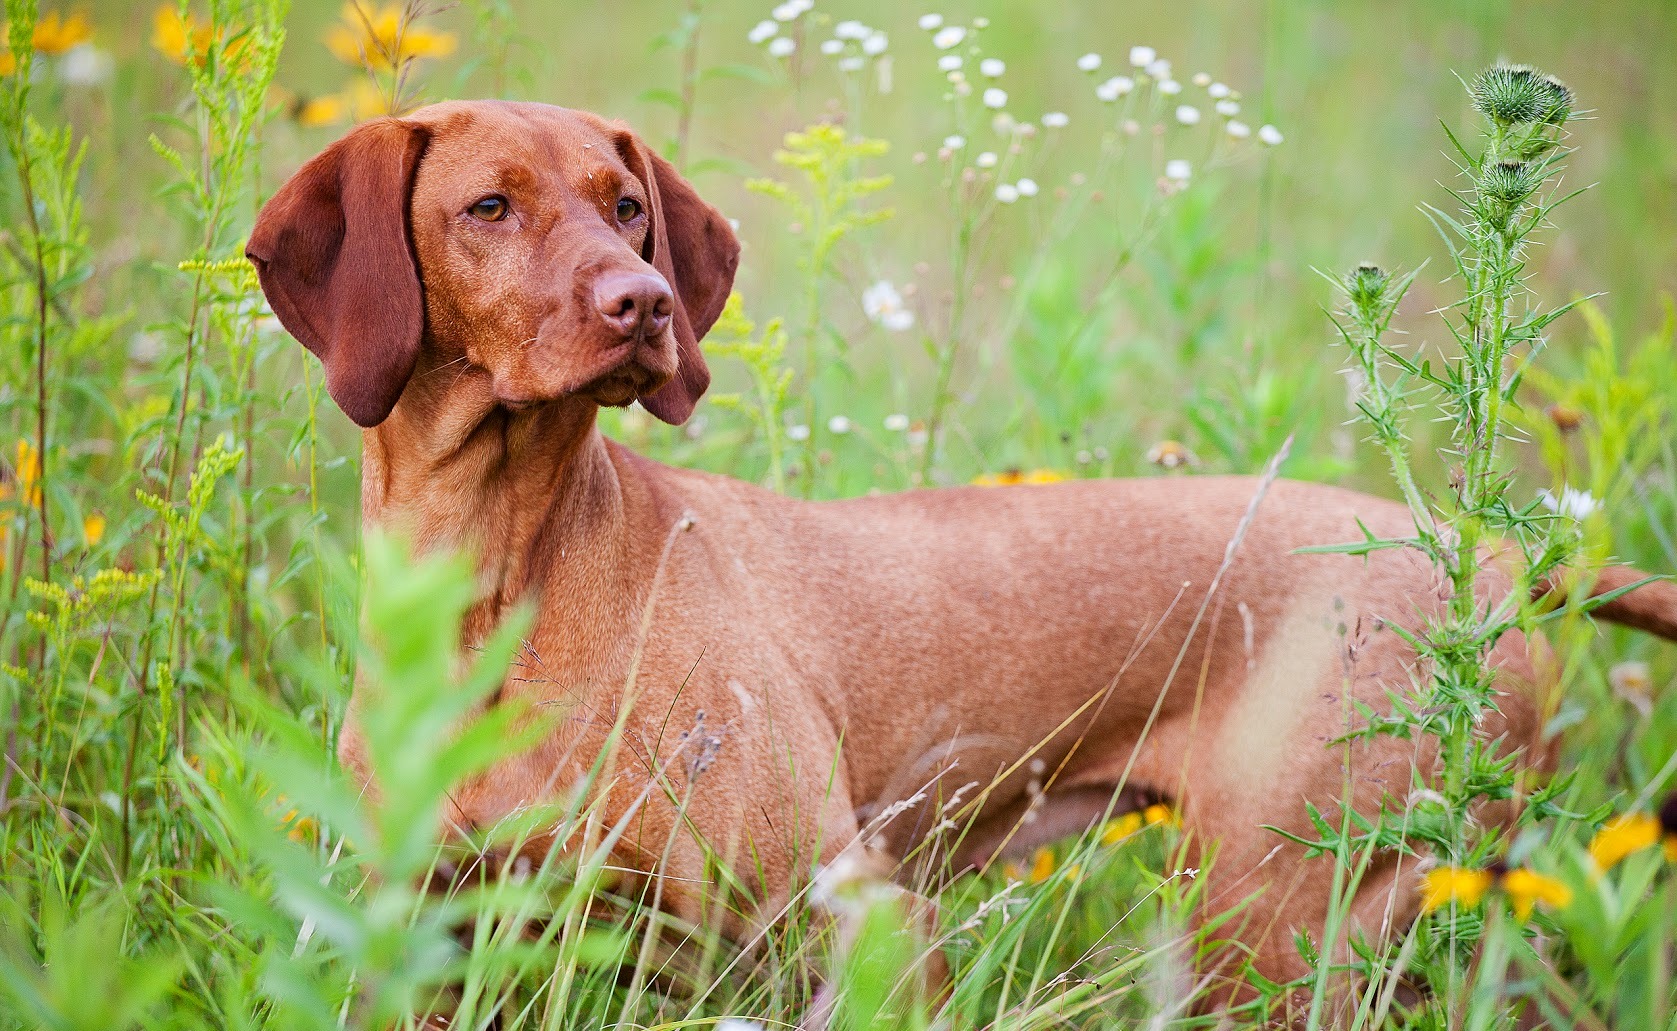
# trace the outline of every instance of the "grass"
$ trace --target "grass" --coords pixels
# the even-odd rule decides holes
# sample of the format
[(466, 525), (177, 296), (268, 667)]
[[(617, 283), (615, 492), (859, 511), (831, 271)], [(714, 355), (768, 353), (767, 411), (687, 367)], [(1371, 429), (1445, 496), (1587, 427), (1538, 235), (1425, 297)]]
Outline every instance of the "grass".
[[(607, 12), (498, 0), (447, 10), (419, 2), (353, 17), (334, 4), (224, 0), (142, 11), (114, 2), (67, 8), (8, 0), (11, 70), (0, 82), (0, 598), (0, 1027), (386, 1027), (446, 1008), (459, 1026), (709, 1028), (726, 1018), (793, 1026), (823, 980), (842, 987), (834, 1024), (851, 1029), (931, 1026), (909, 970), (928, 944), (903, 935), (899, 898), (828, 877), (744, 952), (706, 924), (678, 928), (607, 861), (614, 834), (584, 786), (496, 834), (514, 841), (558, 826), (578, 845), (531, 868), (481, 869), (437, 893), (417, 886), (446, 872), (430, 814), (450, 783), (518, 745), (510, 711), (453, 730), (511, 660), (511, 629), (460, 671), (453, 660), (470, 571), (358, 536), (358, 440), (324, 395), (318, 369), (266, 314), (241, 248), (256, 208), (286, 174), (356, 118), (438, 97), (492, 95), (555, 101), (630, 118), (742, 227), (741, 295), (707, 343), (717, 386), (688, 427), (669, 429), (633, 410), (603, 416), (606, 432), (655, 457), (818, 499), (976, 479), (1257, 472), (1285, 449), (1283, 473), (1405, 497), (1420, 517), (1450, 497), (1455, 463), (1472, 490), (1443, 512), (1544, 549), (1677, 571), (1677, 332), (1668, 287), (1677, 262), (1669, 194), (1677, 92), (1658, 42), (1677, 31), (1667, 4), (1411, 4), (1364, 10), (1319, 3), (1111, 10), (1108, 6), (947, 8), (937, 29), (918, 28), (919, 11), (789, 10), (790, 59), (747, 36), (770, 12), (736, 4), (623, 4)], [(1545, 622), (1564, 689), (1550, 720), (1566, 776), (1510, 787), (1479, 778), (1486, 753), (1472, 731), (1483, 653), (1449, 656), (1459, 710), (1404, 726), (1449, 740), (1441, 796), (1519, 790), (1528, 813), (1507, 837), (1460, 819), (1429, 824), (1439, 912), (1352, 964), (1366, 986), (1345, 1013), (1326, 1006), (1333, 963), (1232, 1015), (1256, 1024), (1304, 997), (1301, 1025), (1677, 1027), (1677, 884), (1650, 816), (1677, 777), (1677, 662), (1669, 646), (1592, 625), (1575, 611)], [(1220, 934), (1192, 923), (1199, 881), (1181, 832), (1164, 815), (1112, 825), (942, 893), (938, 943), (954, 966), (948, 1024), (1014, 1029), (1215, 1024), (1197, 1010), (1216, 988), (1195, 965)], [(1416, 205), (1461, 218), (1447, 191), (1485, 196), (1471, 133), (1480, 122), (1459, 82), (1506, 53), (1562, 75), (1578, 96), (1560, 190), (1592, 188), (1531, 226), (1516, 269), (1503, 251), (1492, 304), (1452, 253)], [(338, 779), (331, 754), (354, 678), (369, 692), (369, 752), (400, 790), (371, 807)], [(1599, 294), (1541, 330), (1547, 347), (1506, 392), (1508, 353), (1475, 356), (1431, 312), (1496, 330)], [(1416, 378), (1347, 400), (1347, 364), (1371, 384), (1419, 355), (1437, 368), (1462, 353), (1483, 365), (1477, 395), (1413, 394)], [(1346, 280), (1348, 349), (1334, 346), (1332, 288), (1310, 272), (1364, 262), (1419, 269), (1406, 293)], [(1384, 822), (1365, 835), (1331, 813), (1321, 843), (1347, 887), (1371, 850), (1415, 837)], [(847, 16), (883, 24), (885, 48), (847, 31), (837, 55), (818, 50)], [(1473, 573), (1438, 539), (1430, 551), (1468, 598)], [(1144, 77), (1128, 60), (1141, 43), (1175, 62)], [(1197, 70), (1240, 91), (1225, 115)], [(714, 906), (742, 905), (718, 869)], [(935, 66), (959, 55), (968, 93)], [(1544, 516), (1547, 489), (1573, 517)], [(362, 608), (366, 577), (388, 588)]]

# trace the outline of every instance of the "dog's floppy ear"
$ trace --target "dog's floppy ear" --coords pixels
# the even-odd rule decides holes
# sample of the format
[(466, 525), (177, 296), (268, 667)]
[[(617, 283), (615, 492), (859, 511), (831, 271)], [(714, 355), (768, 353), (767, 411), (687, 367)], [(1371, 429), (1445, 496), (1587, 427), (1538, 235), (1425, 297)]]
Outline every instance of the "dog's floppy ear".
[(720, 315), (731, 290), (739, 255), (739, 244), (727, 220), (700, 197), (672, 165), (625, 129), (625, 155), (649, 194), (651, 223), (641, 255), (667, 280), (676, 298), (673, 326), (679, 351), (677, 375), (656, 391), (639, 399), (644, 407), (665, 422), (678, 425), (686, 421), (709, 384), (710, 376), (699, 343)]
[(301, 167), (262, 208), (246, 248), (270, 305), (285, 328), (323, 362), (328, 390), (343, 412), (363, 428), (377, 425), (388, 416), (413, 373), (419, 351), (424, 319), (422, 290), (408, 227), (408, 204), (414, 174), (429, 136), (425, 127), (399, 119), (382, 117), (359, 126)]

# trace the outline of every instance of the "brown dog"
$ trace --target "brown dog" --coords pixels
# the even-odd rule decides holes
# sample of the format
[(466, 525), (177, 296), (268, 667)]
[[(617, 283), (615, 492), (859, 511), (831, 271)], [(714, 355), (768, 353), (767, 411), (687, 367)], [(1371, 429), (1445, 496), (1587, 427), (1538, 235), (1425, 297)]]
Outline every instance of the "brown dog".
[[(1307, 801), (1332, 811), (1348, 782), (1363, 812), (1409, 792), (1417, 746), (1388, 738), (1346, 749), (1328, 744), (1410, 682), (1414, 655), (1382, 619), (1414, 626), (1441, 607), (1441, 582), (1415, 552), (1383, 551), (1366, 558), (1295, 553), (1299, 547), (1356, 539), (1358, 518), (1376, 534), (1404, 536), (1410, 517), (1395, 504), (1327, 486), (1233, 478), (1077, 482), (996, 490), (960, 487), (827, 503), (797, 502), (732, 479), (660, 466), (601, 436), (596, 409), (638, 401), (670, 424), (688, 418), (710, 380), (698, 345), (729, 294), (739, 249), (726, 221), (629, 130), (594, 116), (539, 104), (447, 103), (362, 125), (302, 167), (263, 210), (247, 247), (276, 315), (324, 364), (331, 395), (364, 432), (363, 506), (367, 525), (404, 528), (423, 549), (463, 549), (476, 556), (483, 594), (465, 622), (466, 644), (481, 642), (514, 606), (532, 602), (537, 614), (527, 645), (540, 664), (509, 675), (501, 695), (564, 703), (572, 716), (550, 740), (459, 790), (451, 820), (480, 829), (551, 795), (596, 755), (632, 681), (636, 697), (607, 811), (620, 816), (659, 774), (690, 799), (683, 819), (667, 792), (654, 790), (619, 847), (622, 861), (669, 876), (662, 898), (682, 915), (697, 917), (707, 849), (729, 858), (772, 915), (815, 866), (849, 853), (886, 872), (937, 824), (930, 801), (885, 812), (930, 785), (933, 798), (992, 783), (955, 865), (1088, 826), (1123, 788), (1174, 798), (1194, 841), (1216, 846), (1210, 912), (1256, 894), (1238, 931), (1262, 972), (1278, 980), (1303, 972), (1292, 934), (1324, 927), (1329, 875), (1262, 824), (1308, 833)], [(1542, 681), (1522, 639), (1510, 634), (1495, 647), (1503, 695), (1493, 731), (1538, 757)], [(1385, 855), (1363, 880), (1348, 929), (1375, 936), (1413, 917), (1415, 865)], [(1598, 613), (1677, 638), (1677, 588), (1659, 582), (1604, 606)], [(676, 735), (699, 724), (702, 756), (654, 773), (652, 757), (681, 753)], [(364, 774), (353, 709), (340, 740), (343, 762)], [(1045, 794), (1026, 788), (1050, 770)], [(1493, 570), (1487, 590), (1510, 589)]]

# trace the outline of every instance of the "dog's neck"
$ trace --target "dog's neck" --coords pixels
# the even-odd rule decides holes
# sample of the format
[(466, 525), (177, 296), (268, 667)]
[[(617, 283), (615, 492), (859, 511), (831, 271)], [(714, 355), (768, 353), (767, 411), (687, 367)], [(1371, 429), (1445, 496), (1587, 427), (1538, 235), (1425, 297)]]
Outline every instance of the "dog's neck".
[(623, 470), (596, 426), (597, 405), (575, 396), (515, 412), (494, 401), (487, 373), (460, 363), (423, 362), (387, 421), (364, 433), (363, 518), (367, 527), (407, 533), (419, 553), (458, 550), (475, 556), (482, 595), (466, 629), (468, 641), (498, 621), (504, 608), (520, 599), (532, 585), (563, 573), (586, 574), (580, 567), (621, 553), (631, 525), (624, 498)]

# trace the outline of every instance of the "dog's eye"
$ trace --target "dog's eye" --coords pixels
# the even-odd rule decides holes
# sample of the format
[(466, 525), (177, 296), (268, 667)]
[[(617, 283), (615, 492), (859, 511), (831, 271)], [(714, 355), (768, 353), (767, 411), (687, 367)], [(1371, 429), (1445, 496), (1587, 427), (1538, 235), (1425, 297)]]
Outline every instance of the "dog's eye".
[(475, 218), (488, 222), (497, 222), (504, 219), (509, 209), (508, 203), (504, 198), (497, 196), (491, 196), (479, 200), (470, 207), (469, 212)]
[(642, 211), (641, 204), (632, 198), (625, 197), (618, 201), (616, 207), (616, 216), (620, 222), (626, 223), (634, 220)]

